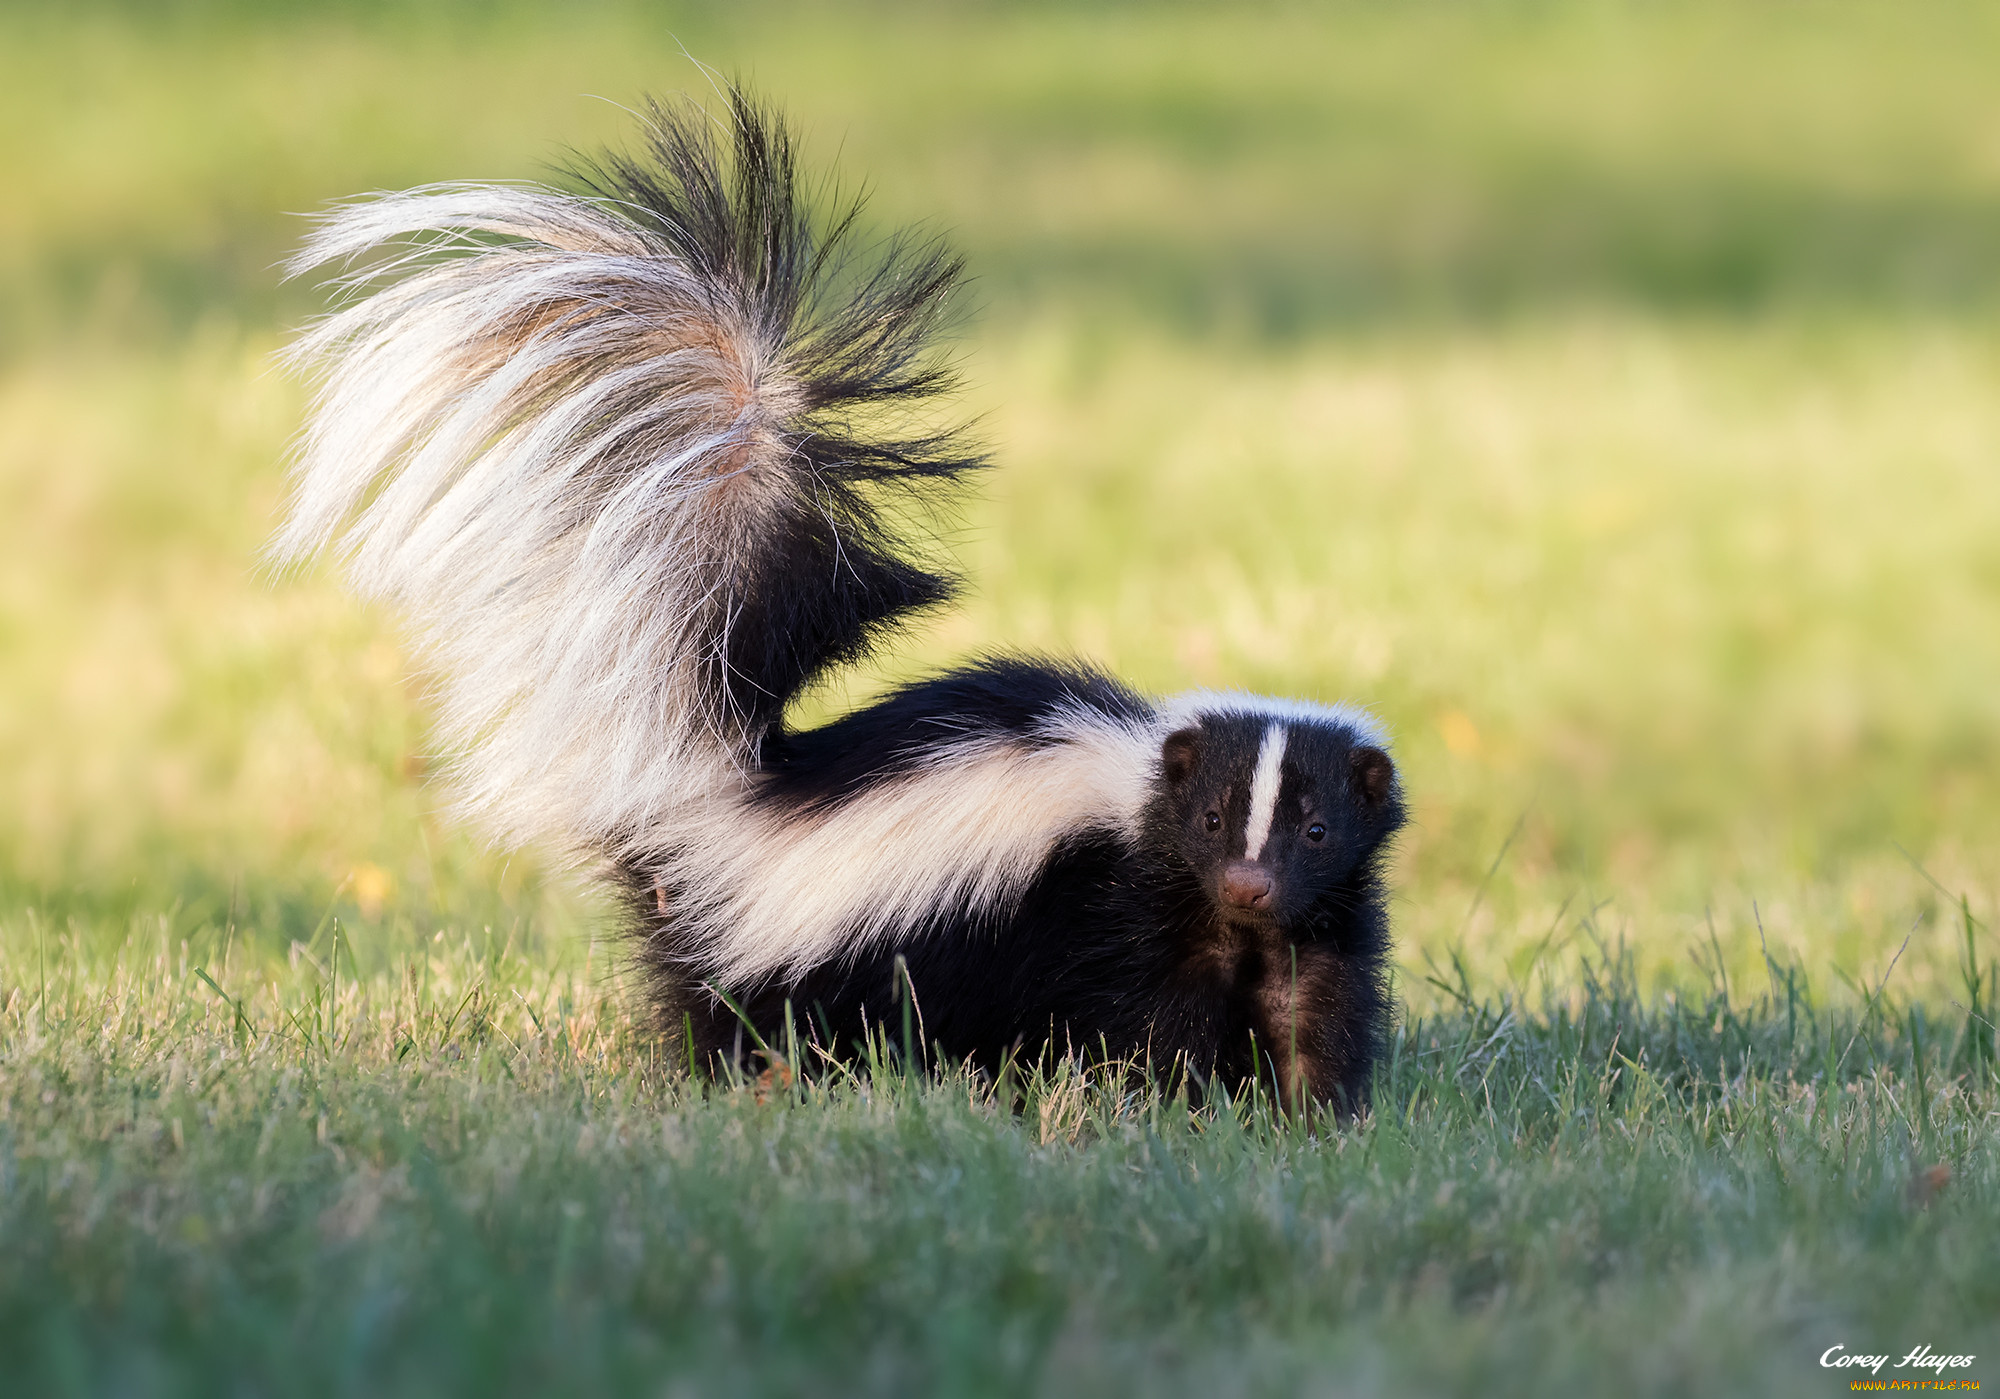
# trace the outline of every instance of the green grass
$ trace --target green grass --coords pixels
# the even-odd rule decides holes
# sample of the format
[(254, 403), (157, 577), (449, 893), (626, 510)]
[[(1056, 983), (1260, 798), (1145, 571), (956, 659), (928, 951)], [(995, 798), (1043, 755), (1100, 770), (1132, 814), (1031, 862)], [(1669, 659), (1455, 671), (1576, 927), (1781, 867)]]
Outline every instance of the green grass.
[[(1998, 1355), (1991, 921), (2000, 857), (2000, 22), (1963, 4), (1543, 3), (1304, 8), (427, 6), (0, 7), (0, 1155), (0, 1352), (41, 1392), (1063, 1391), (1828, 1393), (1846, 1380), (1814, 1363), (1825, 1346), (1935, 1349)], [(532, 855), (485, 852), (433, 813), (423, 695), (394, 627), (320, 574), (272, 581), (258, 570), (302, 396), (269, 359), (318, 294), (274, 279), (304, 212), (356, 191), (452, 177), (523, 177), (622, 131), (640, 94), (707, 85), (681, 48), (780, 97), (882, 226), (927, 219), (968, 251), (978, 281), (961, 348), (1001, 466), (957, 533), (970, 599), (818, 708), (982, 645), (1084, 651), (1156, 691), (1214, 684), (1368, 702), (1394, 731), (1417, 816), (1396, 868), (1404, 1035), (1373, 1120), (1348, 1133), (1289, 1125), (1258, 1103), (1177, 1105), (1065, 1078), (989, 1090), (951, 1076), (695, 1090), (638, 1033), (593, 901)]]
[[(1670, 1002), (1639, 997), (1616, 957), (1597, 962), (1553, 1002), (1467, 996), (1451, 1011), (1405, 1022), (1365, 1127), (1289, 1121), (1258, 1099), (1188, 1103), (1059, 1072), (993, 1085), (946, 1072), (905, 1076), (892, 1052), (860, 1076), (701, 1088), (673, 1071), (585, 968), (473, 938), (410, 947), (386, 974), (355, 980), (335, 936), (255, 974), (195, 956), (164, 927), (107, 961), (57, 939), (50, 970), (24, 956), (0, 966), (18, 991), (0, 1022), (0, 1341), (25, 1392), (355, 1394), (1128, 1392), (1825, 1393), (1828, 1380), (1808, 1363), (1832, 1344), (1985, 1353), (2000, 1339), (1992, 1028), (1881, 997), (1854, 1013), (1821, 1009), (1797, 968), (1773, 963), (1754, 991), (1713, 985)], [(40, 929), (15, 927), (9, 948), (32, 954)]]

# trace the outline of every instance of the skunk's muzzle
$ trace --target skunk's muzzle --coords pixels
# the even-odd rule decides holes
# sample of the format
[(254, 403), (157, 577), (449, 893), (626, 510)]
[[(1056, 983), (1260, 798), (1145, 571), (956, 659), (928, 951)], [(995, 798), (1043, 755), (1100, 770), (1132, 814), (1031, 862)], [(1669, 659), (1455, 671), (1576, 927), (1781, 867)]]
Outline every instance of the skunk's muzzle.
[(1261, 865), (1246, 861), (1238, 861), (1230, 864), (1224, 871), (1222, 882), (1223, 903), (1232, 908), (1259, 913), (1269, 912), (1275, 899), (1276, 885), (1270, 871)]

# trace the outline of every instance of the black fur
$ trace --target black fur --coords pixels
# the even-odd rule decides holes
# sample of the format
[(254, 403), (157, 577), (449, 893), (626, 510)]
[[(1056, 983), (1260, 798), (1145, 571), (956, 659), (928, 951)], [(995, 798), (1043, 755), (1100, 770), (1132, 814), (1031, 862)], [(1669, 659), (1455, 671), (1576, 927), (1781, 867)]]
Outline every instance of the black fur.
[(783, 120), (734, 88), (730, 91), (730, 155), (723, 157), (709, 116), (693, 106), (650, 106), (645, 158), (616, 154), (573, 171), (583, 188), (612, 202), (659, 253), (687, 264), (709, 290), (718, 323), (745, 326), (748, 338), (782, 349), (785, 376), (798, 384), (803, 406), (782, 424), (789, 488), (780, 510), (755, 519), (760, 546), (752, 562), (721, 582), (723, 640), (713, 683), (746, 733), (754, 735), (779, 719), (787, 702), (831, 668), (861, 659), (913, 612), (947, 601), (957, 590), (956, 576), (928, 561), (903, 509), (885, 512), (884, 490), (899, 493), (898, 506), (938, 504), (939, 492), (986, 462), (961, 430), (927, 426), (921, 411), (955, 386), (954, 376), (929, 350), (964, 272), (961, 260), (935, 241), (896, 239), (866, 264), (851, 254), (859, 202), (818, 219), (801, 196), (790, 134)]
[(1087, 709), (1114, 719), (1142, 720), (1152, 713), (1147, 701), (1115, 680), (1087, 666), (1040, 663), (1020, 658), (994, 657), (903, 687), (864, 709), (806, 732), (774, 728), (763, 743), (755, 801), (780, 807), (811, 809), (829, 805), (918, 766), (942, 744), (976, 732), (1033, 739), (1038, 724), (1060, 708)]
[[(698, 1063), (746, 1062), (757, 1043), (782, 1048), (791, 1035), (845, 1055), (876, 1029), (899, 1035), (906, 998), (926, 1047), (997, 1072), (1003, 1064), (1071, 1054), (1147, 1063), (1163, 1074), (1236, 1087), (1258, 1077), (1284, 1101), (1317, 1100), (1358, 1112), (1390, 1013), (1382, 966), (1389, 946), (1382, 862), (1405, 814), (1387, 756), (1339, 722), (1291, 722), (1272, 828), (1258, 864), (1274, 884), (1270, 907), (1254, 911), (1231, 907), (1221, 894), (1231, 849), (1241, 850), (1252, 772), (1270, 717), (1223, 715), (1169, 736), (1139, 841), (1089, 831), (1055, 853), (1017, 906), (1004, 912), (966, 908), (853, 960), (822, 964), (791, 983), (722, 988), (728, 999), (677, 979), (672, 897), (634, 875), (634, 902), (647, 929), (667, 1029), (692, 1032), (685, 1048)], [(763, 799), (787, 804), (831, 806), (922, 756), (927, 743), (979, 728), (1025, 731), (1057, 704), (1084, 699), (1121, 718), (1149, 713), (1141, 699), (1094, 672), (1015, 661), (989, 663), (926, 682), (816, 731), (774, 739)]]

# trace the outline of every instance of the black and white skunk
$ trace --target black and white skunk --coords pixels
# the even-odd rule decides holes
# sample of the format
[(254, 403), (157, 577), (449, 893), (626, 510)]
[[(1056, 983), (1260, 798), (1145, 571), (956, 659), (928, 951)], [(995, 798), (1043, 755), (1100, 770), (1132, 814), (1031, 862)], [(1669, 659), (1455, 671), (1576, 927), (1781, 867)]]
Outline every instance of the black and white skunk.
[(1384, 853), (1405, 812), (1381, 733), (1362, 712), (1237, 694), (1195, 693), (1155, 702), (1084, 666), (1010, 657), (976, 660), (815, 729), (788, 728), (786, 708), (806, 689), (956, 590), (912, 520), (983, 462), (961, 435), (922, 416), (952, 382), (929, 348), (961, 264), (934, 244), (901, 239), (867, 260), (850, 253), (855, 209), (821, 220), (806, 206), (783, 122), (732, 91), (724, 141), (699, 109), (652, 108), (644, 158), (613, 156), (578, 173), (578, 189), (452, 184), (375, 197), (330, 213), (291, 270), (344, 262), (352, 300), (304, 336), (293, 353), (322, 374), (276, 556), (339, 552), (358, 591), (402, 607), (439, 682), (438, 713), (461, 807), (503, 841), (545, 840), (611, 868), (637, 919), (637, 949), (660, 1025), (687, 1060), (714, 1066), (754, 1047), (808, 1039), (837, 1054), (913, 1007), (926, 1047), (985, 1066), (1078, 1052), (1359, 1109), (1387, 1018)]

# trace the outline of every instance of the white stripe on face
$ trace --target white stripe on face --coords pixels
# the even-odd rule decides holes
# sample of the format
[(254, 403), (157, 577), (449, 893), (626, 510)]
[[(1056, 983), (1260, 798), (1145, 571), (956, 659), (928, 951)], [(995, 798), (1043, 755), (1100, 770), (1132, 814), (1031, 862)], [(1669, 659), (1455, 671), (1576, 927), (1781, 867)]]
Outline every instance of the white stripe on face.
[(1262, 741), (1251, 787), (1250, 808), (1246, 825), (1244, 859), (1252, 861), (1258, 859), (1270, 833), (1281, 778), (1281, 765), (1287, 742), (1287, 730), (1282, 723), (1274, 722), (1268, 726)]

